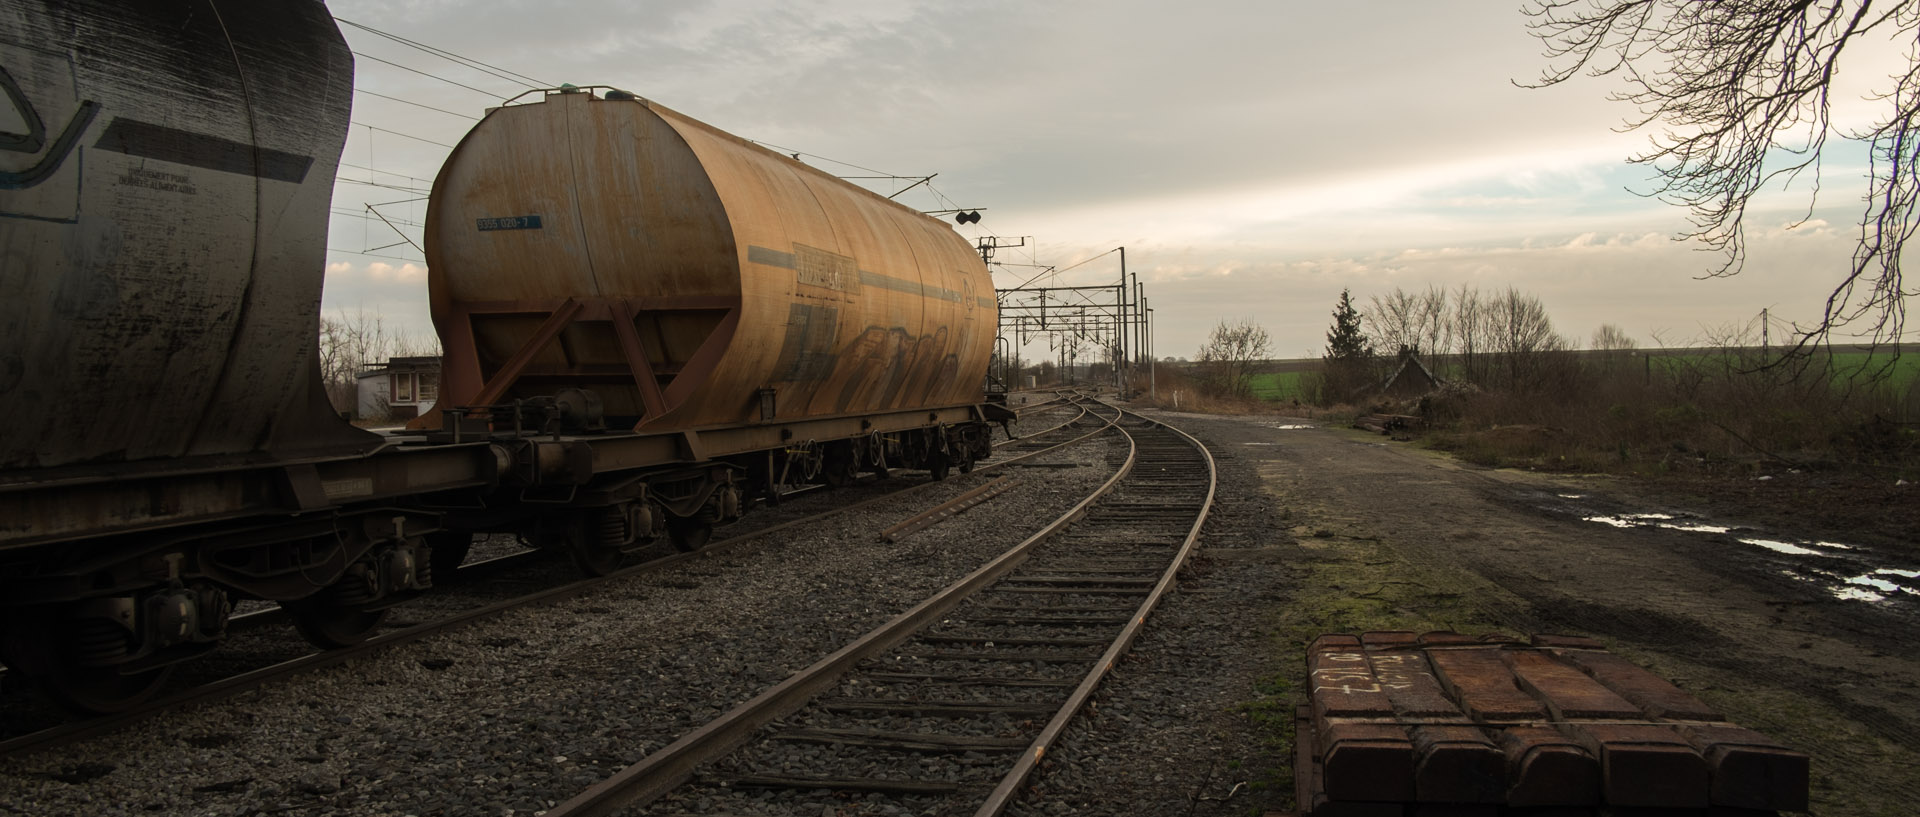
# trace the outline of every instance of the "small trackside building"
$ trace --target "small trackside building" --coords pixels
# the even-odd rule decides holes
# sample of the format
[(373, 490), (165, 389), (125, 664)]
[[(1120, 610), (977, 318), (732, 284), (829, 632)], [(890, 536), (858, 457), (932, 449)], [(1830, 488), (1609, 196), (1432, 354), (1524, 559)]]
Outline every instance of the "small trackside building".
[(437, 356), (391, 357), (386, 363), (367, 368), (357, 375), (357, 397), (354, 416), (355, 420), (407, 420), (431, 410), (438, 397), (441, 358)]

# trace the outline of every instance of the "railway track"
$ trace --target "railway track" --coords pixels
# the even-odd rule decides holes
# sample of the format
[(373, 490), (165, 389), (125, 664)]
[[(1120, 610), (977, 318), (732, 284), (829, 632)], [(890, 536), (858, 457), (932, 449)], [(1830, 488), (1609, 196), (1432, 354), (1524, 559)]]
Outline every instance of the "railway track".
[[(791, 518), (738, 532), (692, 553), (677, 553), (641, 562), (606, 576), (580, 580), (505, 599), (483, 600), (419, 623), (397, 627), (351, 647), (307, 654), (285, 661), (250, 668), (175, 691), (120, 713), (74, 722), (56, 722), (0, 741), (0, 757), (9, 757), (60, 746), (118, 730), (126, 726), (184, 706), (220, 700), (260, 686), (351, 661), (377, 651), (410, 643), (518, 609), (570, 599), (613, 581), (635, 577), (690, 560), (706, 558), (745, 545), (770, 534), (815, 523), (885, 500), (934, 488), (943, 483), (898, 481), (895, 489), (819, 512), (771, 513), (772, 519)], [(1075, 403), (1054, 408), (1066, 417), (1061, 422), (996, 446), (996, 458), (983, 462), (975, 473), (1010, 465), (1092, 438), (1104, 429), (1106, 422)], [(515, 573), (536, 560), (554, 561), (550, 552), (529, 551), (464, 565), (454, 593), (464, 593), (479, 583), (467, 579)], [(243, 630), (260, 630), (285, 621), (278, 610), (271, 609), (236, 618)]]
[(1196, 440), (1163, 424), (1137, 419), (1115, 427), (1130, 439), (1130, 452), (1112, 479), (1045, 529), (882, 626), (749, 701), (545, 813), (551, 817), (628, 813), (725, 814), (784, 808), (800, 813), (837, 813), (842, 806), (864, 813), (1000, 814), (1013, 799), (1067, 724), (1126, 651), (1188, 557), (1211, 505), (1215, 482), (1212, 458)]

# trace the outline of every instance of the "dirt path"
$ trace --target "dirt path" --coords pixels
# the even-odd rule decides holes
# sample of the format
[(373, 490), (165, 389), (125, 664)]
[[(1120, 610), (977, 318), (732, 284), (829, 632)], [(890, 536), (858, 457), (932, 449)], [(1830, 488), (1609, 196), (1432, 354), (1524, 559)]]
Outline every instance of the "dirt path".
[(1875, 602), (1875, 586), (1844, 582), (1851, 569), (1868, 570), (1882, 550), (1852, 540), (1848, 531), (1760, 530), (1715, 517), (1715, 508), (1667, 509), (1621, 483), (1471, 467), (1414, 447), (1344, 430), (1276, 427), (1308, 422), (1266, 419), (1200, 421), (1211, 445), (1256, 461), (1265, 487), (1293, 517), (1280, 523), (1307, 552), (1308, 576), (1280, 615), (1285, 632), (1441, 628), (1465, 631), (1570, 632), (1592, 635), (1726, 710), (1732, 718), (1814, 755), (1815, 814), (1910, 814), (1920, 801), (1920, 642), (1912, 594), (1897, 590)]
[[(1317, 633), (1384, 629), (1587, 634), (1698, 695), (1740, 722), (1812, 755), (1814, 815), (1910, 815), (1920, 801), (1920, 600), (1913, 537), (1799, 527), (1796, 515), (1695, 499), (1680, 507), (1620, 481), (1479, 468), (1408, 444), (1298, 419), (1158, 414), (1206, 440), (1221, 464), (1221, 500), (1181, 592), (1170, 597), (1130, 657), (1097, 695), (1095, 712), (1069, 732), (1023, 813), (1167, 813), (1241, 815), (1292, 806), (1290, 708), (1303, 701), (1304, 645)], [(1787, 521), (1764, 528), (1741, 516)]]

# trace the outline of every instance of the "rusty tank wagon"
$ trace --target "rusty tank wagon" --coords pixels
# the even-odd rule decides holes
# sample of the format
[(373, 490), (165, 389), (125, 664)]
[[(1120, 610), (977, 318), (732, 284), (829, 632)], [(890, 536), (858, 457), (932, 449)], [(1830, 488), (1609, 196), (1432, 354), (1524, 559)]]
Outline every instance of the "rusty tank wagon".
[[(522, 519), (522, 528), (583, 525), (605, 533), (607, 542), (571, 546), (585, 568), (599, 573), (619, 550), (662, 530), (689, 547), (740, 505), (743, 492), (771, 497), (798, 473), (838, 484), (864, 469), (966, 467), (989, 451), (983, 389), (998, 321), (991, 279), (975, 250), (943, 223), (785, 156), (618, 89), (566, 88), (492, 109), (453, 150), (436, 180), (428, 209), (425, 244), (432, 311), (446, 353), (441, 388), (445, 404), (470, 408), (432, 412), (411, 424), (418, 430), (497, 429), (513, 405), (557, 401), (541, 418), (571, 432), (615, 427), (657, 441), (675, 440), (713, 466), (607, 489), (598, 520)], [(608, 478), (586, 476), (665, 455), (626, 456), (604, 444), (574, 476), (596, 486)]]

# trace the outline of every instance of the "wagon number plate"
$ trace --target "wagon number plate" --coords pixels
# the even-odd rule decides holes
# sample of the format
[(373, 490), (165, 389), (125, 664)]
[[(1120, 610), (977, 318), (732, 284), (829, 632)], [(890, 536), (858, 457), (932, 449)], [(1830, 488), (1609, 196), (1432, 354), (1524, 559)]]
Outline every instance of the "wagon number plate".
[(476, 226), (479, 231), (514, 230), (527, 229), (543, 229), (541, 215), (527, 215), (514, 217), (480, 218), (476, 219)]

